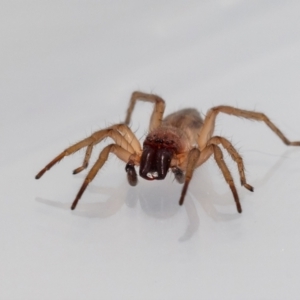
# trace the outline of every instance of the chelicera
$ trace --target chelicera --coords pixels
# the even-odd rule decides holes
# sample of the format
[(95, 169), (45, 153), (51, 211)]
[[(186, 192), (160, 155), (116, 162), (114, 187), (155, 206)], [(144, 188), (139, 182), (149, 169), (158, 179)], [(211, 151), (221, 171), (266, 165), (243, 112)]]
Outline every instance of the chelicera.
[[(88, 173), (70, 208), (74, 209), (88, 185), (94, 178), (107, 160), (110, 153), (114, 153), (118, 158), (126, 163), (127, 178), (130, 185), (135, 186), (139, 180), (135, 168), (139, 166), (139, 176), (147, 180), (163, 180), (171, 169), (178, 183), (184, 183), (178, 204), (182, 205), (194, 170), (200, 166), (213, 156), (232, 192), (238, 212), (242, 212), (238, 194), (231, 174), (223, 158), (223, 154), (220, 145), (226, 150), (237, 165), (240, 178), (241, 185), (250, 191), (253, 191), (253, 187), (247, 183), (244, 170), (244, 164), (242, 158), (230, 141), (223, 137), (213, 135), (217, 114), (222, 113), (263, 122), (287, 145), (300, 146), (300, 141), (290, 142), (285, 136), (269, 118), (263, 113), (239, 109), (231, 106), (217, 106), (210, 109), (203, 120), (197, 110), (192, 108), (182, 109), (163, 118), (165, 107), (165, 101), (157, 95), (138, 92), (134, 92), (131, 97), (124, 124), (123, 122), (95, 132), (89, 137), (69, 147), (57, 156), (38, 173), (35, 178), (39, 179), (48, 170), (66, 156), (74, 153), (83, 148), (87, 147), (82, 166), (74, 170), (72, 174), (77, 174), (88, 167), (93, 147), (109, 136), (114, 142), (103, 149), (97, 160)], [(142, 146), (129, 126), (134, 107), (138, 100), (153, 103), (154, 109), (150, 121), (149, 132)]]

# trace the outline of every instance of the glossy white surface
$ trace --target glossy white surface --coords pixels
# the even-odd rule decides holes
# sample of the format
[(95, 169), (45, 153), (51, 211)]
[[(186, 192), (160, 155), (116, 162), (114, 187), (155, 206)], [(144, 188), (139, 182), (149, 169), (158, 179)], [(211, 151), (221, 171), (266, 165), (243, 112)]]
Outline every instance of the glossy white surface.
[[(236, 211), (232, 196), (213, 159), (196, 172), (184, 208), (177, 205), (181, 188), (170, 175), (164, 182), (146, 182), (141, 179), (138, 188), (128, 188), (123, 163), (112, 157), (85, 193), (76, 210), (72, 212), (68, 209), (86, 173), (72, 176), (72, 170), (80, 165), (84, 152), (68, 157), (37, 181), (33, 178), (42, 167), (67, 146), (89, 135), (92, 131), (123, 120), (131, 92), (137, 90), (157, 93), (166, 100), (168, 113), (184, 107), (196, 107), (204, 114), (212, 105), (224, 104), (265, 112), (291, 140), (300, 140), (300, 94), (299, 89), (300, 67), (300, 4), (295, 1), (226, 1), (127, 1), (111, 3), (106, 1), (8, 2), (1, 7), (0, 130), (1, 141), (0, 170), (0, 260), (0, 299), (296, 299), (299, 295), (300, 260), (299, 256), (300, 236), (300, 149), (286, 147), (265, 125), (228, 116), (218, 117), (216, 132), (230, 139), (244, 157), (248, 182), (256, 187), (253, 194), (240, 187), (235, 164), (226, 158), (235, 178), (243, 209), (241, 216)], [(147, 129), (151, 105), (139, 104), (133, 115), (132, 127), (141, 139)], [(101, 144), (93, 153), (94, 161), (101, 148)]]

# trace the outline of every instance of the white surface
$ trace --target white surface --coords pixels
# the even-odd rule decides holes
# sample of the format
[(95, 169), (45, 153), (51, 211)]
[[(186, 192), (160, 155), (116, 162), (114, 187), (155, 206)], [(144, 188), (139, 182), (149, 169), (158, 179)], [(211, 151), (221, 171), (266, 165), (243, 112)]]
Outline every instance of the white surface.
[[(227, 159), (236, 181), (243, 209), (242, 215), (237, 214), (231, 194), (215, 163), (211, 160), (197, 171), (184, 207), (177, 206), (181, 187), (169, 176), (165, 181), (156, 183), (141, 181), (136, 189), (128, 187), (123, 163), (112, 157), (82, 197), (77, 210), (70, 212), (69, 207), (80, 186), (86, 172), (73, 177), (72, 170), (80, 165), (84, 152), (68, 157), (37, 181), (33, 178), (42, 167), (67, 146), (85, 137), (92, 131), (123, 120), (131, 92), (138, 89), (159, 94), (166, 100), (168, 113), (184, 107), (197, 107), (203, 114), (213, 105), (226, 104), (265, 112), (291, 140), (300, 140), (299, 100), (300, 56), (300, 4), (296, 1), (114, 1), (40, 1), (5, 2), (1, 4), (0, 134), (1, 138), (0, 173), (0, 260), (0, 299), (296, 299), (299, 295), (300, 261), (299, 257), (300, 199), (300, 149), (286, 147), (265, 125), (221, 115), (218, 119), (216, 132), (230, 139), (243, 155), (249, 183), (256, 187), (253, 194), (240, 187), (235, 165)], [(132, 126), (141, 139), (146, 131), (151, 105), (139, 104), (134, 112)], [(92, 153), (95, 160), (100, 146)]]

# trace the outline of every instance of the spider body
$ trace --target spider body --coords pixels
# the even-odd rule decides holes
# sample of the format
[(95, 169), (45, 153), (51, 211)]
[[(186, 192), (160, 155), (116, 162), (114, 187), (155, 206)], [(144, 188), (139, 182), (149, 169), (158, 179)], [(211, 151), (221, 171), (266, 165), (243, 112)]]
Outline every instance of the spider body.
[[(108, 158), (110, 153), (114, 153), (118, 158), (126, 163), (125, 171), (130, 185), (134, 186), (139, 182), (135, 167), (139, 165), (139, 176), (147, 180), (163, 180), (171, 169), (178, 183), (183, 183), (179, 204), (182, 205), (194, 170), (213, 156), (232, 192), (238, 212), (242, 211), (237, 191), (231, 174), (223, 158), (223, 153), (220, 146), (227, 151), (237, 165), (241, 183), (248, 191), (253, 191), (253, 187), (246, 182), (243, 160), (232, 144), (222, 136), (213, 136), (216, 116), (221, 113), (264, 122), (286, 145), (300, 146), (300, 141), (290, 142), (285, 136), (266, 115), (262, 113), (238, 109), (230, 106), (218, 106), (210, 109), (203, 120), (197, 110), (192, 108), (180, 110), (163, 118), (165, 103), (163, 99), (156, 95), (139, 92), (134, 92), (131, 97), (126, 117), (125, 122), (97, 131), (87, 138), (69, 147), (57, 156), (36, 175), (36, 179), (40, 178), (44, 173), (63, 158), (87, 146), (86, 152), (82, 166), (74, 170), (72, 174), (77, 174), (87, 167), (94, 146), (109, 136), (115, 142), (103, 148), (96, 162), (90, 170), (74, 200), (71, 209), (75, 209), (78, 202), (88, 185), (94, 178)], [(149, 133), (146, 137), (142, 147), (129, 126), (132, 113), (137, 100), (153, 103), (154, 109), (150, 120)]]
[(196, 109), (184, 109), (169, 115), (163, 119), (161, 126), (155, 129), (148, 134), (143, 144), (143, 151), (140, 163), (140, 176), (147, 180), (159, 180), (164, 179), (170, 167), (172, 169), (178, 168), (177, 173), (186, 168), (186, 156), (190, 149), (197, 145), (197, 135), (203, 123), (203, 121), (199, 113)]

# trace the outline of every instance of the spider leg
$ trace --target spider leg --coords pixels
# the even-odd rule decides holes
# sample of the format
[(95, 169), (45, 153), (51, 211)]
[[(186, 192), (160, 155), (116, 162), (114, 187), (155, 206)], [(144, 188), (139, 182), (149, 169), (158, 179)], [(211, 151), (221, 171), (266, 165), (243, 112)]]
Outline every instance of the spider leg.
[(200, 151), (198, 148), (195, 148), (191, 149), (188, 155), (188, 159), (186, 169), (185, 180), (184, 185), (182, 189), (181, 196), (179, 201), (179, 205), (181, 205), (183, 204), (186, 193), (191, 179), (193, 175), (194, 170), (196, 167), (198, 160), (200, 156)]
[[(187, 159), (183, 159), (179, 165), (179, 167), (172, 167), (172, 172), (174, 173), (175, 177), (176, 180), (180, 183), (184, 183), (185, 177), (186, 176), (183, 172), (182, 170), (185, 170), (186, 173), (187, 171), (190, 167), (188, 167), (189, 162), (190, 158), (189, 158), (191, 150), (188, 154)], [(193, 170), (197, 168), (208, 160), (213, 153), (213, 145), (208, 145), (204, 150), (200, 151), (200, 156), (199, 156), (193, 169)], [(176, 178), (176, 176), (177, 175), (180, 177)], [(195, 148), (193, 149), (197, 149), (199, 148)], [(184, 162), (187, 161), (187, 163)]]
[(158, 96), (153, 94), (149, 94), (141, 92), (136, 91), (132, 93), (132, 94), (126, 116), (125, 123), (125, 124), (129, 125), (131, 118), (132, 113), (137, 100), (154, 103), (155, 104), (153, 112), (151, 117), (150, 122), (149, 130), (151, 131), (154, 129), (158, 128), (161, 124), (162, 121), (165, 108), (165, 103), (163, 99)]
[(89, 137), (73, 145), (66, 149), (56, 157), (49, 163), (37, 174), (35, 178), (38, 179), (42, 177), (45, 172), (49, 170), (57, 163), (66, 156), (76, 152), (84, 147), (85, 147), (92, 143), (95, 140), (91, 137)]
[(240, 214), (242, 212), (241, 203), (240, 205), (239, 198), (238, 193), (237, 193), (233, 179), (229, 170), (226, 164), (223, 159), (223, 155), (221, 150), (217, 145), (213, 145), (214, 155), (214, 157), (217, 163), (223, 174), (223, 175), (231, 190), (235, 201), (236, 203), (237, 210)]
[(286, 145), (296, 146), (300, 146), (300, 141), (290, 141), (273, 122), (271, 122), (269, 118), (263, 113), (245, 110), (240, 109), (229, 106), (218, 106), (212, 108), (207, 114), (200, 132), (198, 143), (201, 149), (205, 148), (207, 142), (211, 137), (213, 133), (215, 124), (215, 120), (218, 113), (221, 112), (226, 114), (253, 120), (260, 121), (264, 122)]
[(82, 166), (77, 168), (74, 171), (73, 169), (73, 174), (76, 174), (80, 172), (88, 167), (89, 160), (91, 156), (92, 151), (94, 144), (89, 144), (91, 145), (88, 145), (84, 159)]
[[(181, 193), (180, 203), (178, 204), (182, 205), (188, 186), (190, 180), (192, 176), (194, 169), (198, 167), (207, 161), (213, 153), (216, 161), (223, 174), (223, 175), (231, 190), (235, 200), (237, 209), (240, 214), (242, 211), (237, 192), (234, 183), (233, 179), (229, 170), (223, 159), (223, 155), (221, 150), (218, 146), (214, 144), (210, 144), (204, 148), (201, 152), (197, 148), (192, 149), (192, 151), (195, 149), (199, 151), (200, 155), (190, 152), (188, 158), (188, 164), (186, 168), (186, 176), (187, 178)], [(195, 162), (195, 157), (198, 157)]]
[(196, 165), (196, 169), (197, 168), (208, 160), (214, 152), (213, 147), (213, 145), (209, 145), (203, 149), (200, 153), (200, 156)]
[[(116, 143), (124, 148), (128, 149), (128, 144), (133, 148), (128, 150), (132, 151), (136, 153), (141, 153), (141, 147), (139, 141), (128, 126), (124, 124), (117, 124), (107, 128), (108, 132), (108, 136), (115, 140)], [(88, 163), (91, 156), (93, 146), (97, 144), (103, 140), (103, 137), (100, 136), (100, 138), (96, 139), (94, 143), (90, 144), (87, 148), (86, 152), (82, 166), (78, 168), (73, 171), (73, 174), (76, 174), (80, 172), (88, 167)], [(123, 144), (122, 146), (122, 141), (124, 144), (124, 138), (125, 140), (125, 145)], [(121, 132), (121, 138), (119, 135)]]
[(100, 154), (99, 157), (87, 175), (78, 193), (77, 194), (75, 199), (72, 204), (71, 209), (74, 210), (77, 204), (88, 185), (95, 177), (98, 172), (102, 167), (107, 160), (108, 158), (109, 153), (113, 153), (121, 160), (125, 162), (128, 162), (132, 154), (128, 151), (123, 148), (119, 145), (115, 144), (110, 144), (103, 149)]
[(241, 182), (242, 187), (243, 186), (250, 191), (254, 192), (254, 188), (246, 182), (246, 178), (245, 176), (243, 159), (237, 151), (229, 141), (223, 137), (218, 136), (214, 136), (209, 140), (208, 144), (212, 144), (216, 145), (221, 144), (227, 151), (230, 155), (233, 160), (237, 163), (239, 173)]
[(94, 133), (89, 137), (71, 146), (66, 149), (56, 157), (49, 163), (37, 174), (35, 178), (38, 179), (43, 176), (44, 173), (50, 169), (64, 157), (74, 153), (83, 148), (88, 146), (82, 166), (74, 170), (73, 173), (76, 174), (84, 169), (88, 166), (88, 162), (90, 158), (93, 146), (101, 141), (105, 138), (109, 137), (113, 139), (116, 144), (127, 150), (132, 154), (136, 152), (135, 151), (132, 145), (137, 149), (136, 143), (138, 142), (135, 137), (134, 143), (129, 142), (125, 139), (132, 136), (128, 135), (123, 136), (116, 128), (122, 128), (127, 126), (123, 124), (118, 124), (120, 125), (115, 125), (102, 130), (98, 131)]
[(114, 128), (120, 132), (125, 139), (132, 147), (136, 153), (141, 153), (142, 151), (141, 146), (139, 141), (128, 125), (124, 124), (116, 124), (118, 125), (113, 125), (112, 128)]

